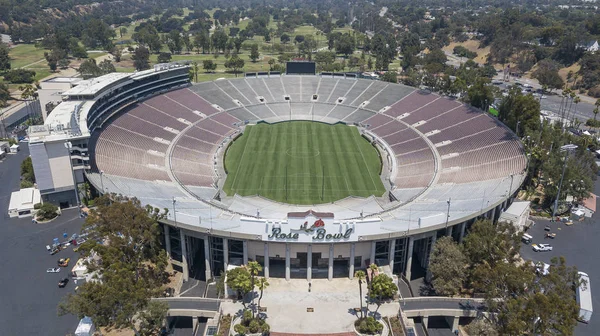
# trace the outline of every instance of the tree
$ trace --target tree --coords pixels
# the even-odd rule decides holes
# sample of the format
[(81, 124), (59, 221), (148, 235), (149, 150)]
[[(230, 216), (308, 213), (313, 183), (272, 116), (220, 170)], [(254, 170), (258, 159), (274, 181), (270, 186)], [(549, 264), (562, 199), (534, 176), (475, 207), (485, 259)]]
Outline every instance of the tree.
[(169, 63), (171, 60), (171, 53), (161, 52), (156, 60), (160, 63)]
[(366, 275), (364, 271), (360, 270), (355, 272), (354, 276), (357, 278), (359, 286), (359, 295), (360, 303), (361, 315), (361, 319), (364, 318), (363, 299), (362, 288), (362, 284), (365, 280), (366, 279)]
[(224, 30), (220, 29), (213, 33), (213, 34), (211, 38), (212, 42), (212, 44), (215, 50), (219, 51), (219, 50), (224, 52), (227, 45), (228, 39), (228, 37)]
[(9, 71), (4, 74), (4, 80), (14, 84), (33, 83), (36, 72), (31, 70), (21, 69), (14, 69)]
[(257, 44), (253, 44), (251, 47), (250, 58), (253, 62), (256, 62), (259, 57), (258, 45)]
[[(256, 277), (262, 270), (262, 266), (256, 261), (249, 261), (247, 267), (251, 277), (251, 285), (252, 291), (253, 291), (256, 285), (255, 280), (256, 282)], [(254, 303), (254, 299), (255, 295), (253, 293), (251, 300), (252, 304)], [(253, 312), (253, 317), (254, 315), (254, 309)]]
[(347, 57), (354, 52), (355, 48), (355, 42), (354, 37), (347, 33), (344, 33), (336, 40), (334, 46), (337, 53), (339, 53), (343, 54)]
[(168, 48), (172, 54), (178, 53), (178, 55), (182, 51), (184, 43), (180, 33), (176, 30), (171, 30), (167, 37), (167, 41), (166, 43)]
[(68, 67), (70, 63), (70, 60), (65, 58), (66, 59), (63, 59), (59, 60), (57, 64), (58, 68), (63, 69), (69, 68)]
[(115, 62), (118, 63), (121, 61), (122, 53), (122, 49), (116, 46), (115, 47), (111, 49), (110, 53), (113, 57)]
[(258, 281), (257, 286), (260, 291), (260, 295), (258, 299), (258, 307), (260, 307), (260, 303), (263, 296), (263, 293), (267, 286), (268, 288), (269, 284), (269, 283), (267, 279), (263, 277), (261, 278), (259, 278)]
[(280, 38), (281, 43), (287, 44), (290, 40), (290, 36), (287, 34), (285, 33), (281, 35)]
[(442, 237), (436, 241), (430, 256), (429, 267), (432, 277), (432, 284), (434, 289), (437, 294), (447, 296), (452, 296), (458, 294), (466, 277), (466, 272), (467, 260), (457, 244), (454, 242), (452, 237)]
[(244, 67), (244, 60), (235, 55), (227, 60), (224, 65), (227, 68), (232, 69), (233, 72), (236, 73), (236, 78), (237, 76), (238, 71)]
[(11, 66), (10, 62), (9, 49), (7, 45), (1, 42), (0, 43), (0, 72), (4, 72), (5, 71), (10, 70)]
[(205, 71), (206, 72), (212, 72), (216, 70), (217, 66), (217, 64), (211, 60), (204, 60), (203, 63), (203, 68)]
[(294, 39), (294, 43), (302, 43), (305, 39), (304, 35), (296, 35)]
[(96, 60), (94, 59), (87, 59), (81, 63), (78, 69), (78, 73), (85, 79), (87, 79), (97, 77), (102, 75), (102, 69), (96, 64)]
[(522, 134), (530, 134), (533, 132), (538, 130), (540, 126), (540, 105), (539, 100), (531, 95), (523, 95), (518, 87), (513, 87), (505, 97), (504, 96), (498, 105), (498, 118), (502, 121), (515, 132), (517, 131), (517, 123), (519, 123), (519, 132), (518, 137)]
[(58, 216), (58, 207), (55, 205), (51, 203), (43, 203), (39, 209), (38, 210), (36, 214), (37, 217), (44, 221), (50, 220)]
[(398, 81), (398, 76), (397, 72), (393, 71), (388, 71), (381, 76), (381, 80), (384, 81), (393, 83), (397, 83)]
[[(91, 210), (83, 229), (89, 232), (91, 237), (96, 237), (79, 246), (79, 251), (86, 260), (86, 265), (91, 273), (98, 272), (94, 279), (81, 285), (76, 293), (68, 295), (59, 305), (59, 315), (69, 313), (79, 316), (89, 316), (97, 327), (120, 328), (130, 328), (139, 334), (139, 322), (152, 328), (166, 310), (166, 306), (150, 305), (150, 299), (161, 295), (168, 280), (166, 269), (168, 262), (166, 253), (162, 246), (160, 238), (161, 230), (157, 220), (166, 216), (166, 212), (161, 213), (159, 209), (149, 206), (143, 207), (137, 199), (130, 199), (112, 194), (99, 197), (95, 203), (98, 208)], [(93, 255), (98, 257), (89, 258)]]
[(163, 326), (163, 324), (167, 316), (168, 304), (164, 302), (156, 301), (150, 301), (146, 309), (141, 312), (139, 316), (139, 334), (143, 336), (150, 336), (159, 335)]
[(123, 38), (123, 35), (127, 34), (128, 30), (126, 27), (120, 27), (119, 29), (120, 37)]
[(488, 111), (489, 107), (494, 100), (492, 88), (489, 84), (489, 79), (485, 78), (478, 78), (475, 84), (470, 87), (467, 92), (467, 100), (471, 105), (484, 111)]
[(471, 227), (469, 233), (463, 241), (463, 251), (472, 265), (485, 264), (492, 266), (492, 267), (501, 262), (513, 263), (517, 260), (520, 243), (520, 239), (513, 225), (504, 223), (493, 224), (490, 220), (485, 219), (476, 221)]
[(5, 106), (7, 101), (11, 98), (9, 90), (7, 85), (1, 81), (0, 82), (0, 107), (4, 107)]
[(246, 307), (245, 300), (244, 301), (245, 296), (253, 290), (252, 277), (250, 271), (245, 267), (237, 267), (237, 268), (227, 271), (227, 281), (226, 279), (227, 286), (233, 290), (237, 291), (239, 297), (241, 297), (244, 307)]
[(194, 37), (193, 44), (196, 49), (197, 53), (199, 53), (201, 48), (202, 49), (202, 53), (206, 53), (207, 50), (210, 51), (210, 46), (211, 40), (208, 34), (208, 32), (199, 32), (194, 35)]
[(149, 60), (150, 54), (148, 49), (142, 46), (139, 46), (139, 47), (135, 49), (134, 56), (133, 54), (132, 58), (134, 62), (134, 66), (138, 71), (145, 70), (150, 68)]
[(544, 59), (537, 64), (536, 70), (532, 73), (532, 77), (537, 79), (541, 85), (544, 85), (551, 89), (559, 89), (564, 86), (564, 82), (558, 73), (558, 71), (560, 68), (559, 64), (552, 60), (548, 59)]
[(114, 66), (110, 60), (109, 59), (105, 59), (99, 63), (98, 66), (100, 70), (102, 75), (111, 73), (116, 72), (116, 70)]
[(369, 298), (375, 301), (377, 305), (376, 312), (383, 302), (392, 298), (397, 294), (398, 288), (393, 282), (391, 278), (385, 274), (379, 274), (372, 279), (370, 288), (369, 293)]

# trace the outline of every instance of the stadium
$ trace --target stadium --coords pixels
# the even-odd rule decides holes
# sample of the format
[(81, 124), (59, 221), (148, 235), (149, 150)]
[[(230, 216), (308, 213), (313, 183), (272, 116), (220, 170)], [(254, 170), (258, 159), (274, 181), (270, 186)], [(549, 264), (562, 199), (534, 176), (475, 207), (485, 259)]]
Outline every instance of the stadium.
[(161, 64), (150, 70), (130, 74), (116, 73), (88, 80), (63, 93), (63, 101), (47, 118), (44, 126), (30, 127), (30, 149), (37, 180), (43, 199), (65, 207), (79, 204), (77, 185), (87, 181), (100, 191), (137, 197), (142, 203), (169, 210), (168, 220), (162, 220), (166, 251), (187, 277), (211, 278), (231, 266), (257, 260), (263, 267), (264, 277), (315, 278), (353, 277), (354, 271), (375, 263), (409, 279), (426, 274), (430, 249), (438, 237), (448, 235), (460, 242), (471, 224), (480, 217), (498, 218), (522, 183), (528, 163), (520, 142), (508, 128), (486, 113), (455, 100), (407, 86), (333, 73), (313, 75), (255, 73), (240, 78), (190, 84), (187, 65)]

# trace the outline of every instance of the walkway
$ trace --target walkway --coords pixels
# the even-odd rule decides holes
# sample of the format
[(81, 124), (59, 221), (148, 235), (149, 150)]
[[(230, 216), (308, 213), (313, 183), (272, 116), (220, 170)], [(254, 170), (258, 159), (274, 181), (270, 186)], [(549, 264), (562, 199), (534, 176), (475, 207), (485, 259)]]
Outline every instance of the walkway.
[[(360, 307), (358, 281), (345, 278), (331, 281), (324, 279), (316, 279), (312, 280), (311, 292), (308, 292), (308, 284), (306, 280), (293, 279), (288, 282), (282, 279), (271, 278), (269, 281), (270, 285), (265, 291), (260, 305), (267, 308), (267, 321), (271, 326), (272, 334), (279, 333), (293, 334), (301, 331), (307, 334), (338, 334), (342, 332), (353, 332), (357, 316), (354, 308)], [(394, 316), (398, 314), (399, 302), (394, 302), (381, 305), (377, 316)], [(224, 313), (237, 314), (242, 308), (241, 303), (223, 302), (222, 309)], [(366, 285), (363, 283), (363, 295), (366, 295)], [(369, 305), (372, 311), (376, 310), (376, 305)], [(307, 308), (312, 308), (312, 312), (308, 312)]]

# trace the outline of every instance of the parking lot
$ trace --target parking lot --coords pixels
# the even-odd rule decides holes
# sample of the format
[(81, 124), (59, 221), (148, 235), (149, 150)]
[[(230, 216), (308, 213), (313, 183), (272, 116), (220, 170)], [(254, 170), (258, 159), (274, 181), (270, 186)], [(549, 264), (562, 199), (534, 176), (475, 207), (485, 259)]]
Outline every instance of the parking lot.
[[(67, 210), (53, 222), (45, 224), (33, 224), (30, 218), (18, 219), (8, 219), (7, 210), (11, 192), (19, 189), (20, 162), (28, 155), (26, 143), (21, 145), (22, 151), (15, 155), (10, 155), (0, 163), (0, 212), (0, 262), (0, 328), (0, 335), (65, 335), (74, 332), (78, 322), (77, 316), (70, 316), (57, 317), (57, 304), (68, 292), (72, 292), (75, 286), (71, 280), (64, 289), (58, 288), (58, 281), (68, 275), (68, 271), (77, 259), (77, 254), (69, 248), (51, 257), (44, 246), (52, 243), (52, 238), (62, 238), (64, 231), (69, 235), (79, 232), (83, 221), (79, 218), (76, 210)], [(46, 268), (57, 267), (58, 258), (72, 258), (69, 267), (61, 269), (60, 273), (46, 273)]]
[[(553, 251), (547, 252), (534, 252), (531, 246), (523, 244), (521, 250), (522, 257), (527, 260), (542, 261), (549, 264), (551, 259), (558, 256), (564, 256), (568, 264), (572, 266), (576, 266), (578, 270), (587, 273), (590, 277), (590, 281), (593, 305), (597, 310), (600, 309), (600, 268), (598, 268), (598, 261), (600, 257), (599, 238), (600, 240), (600, 214), (596, 214), (593, 218), (582, 222), (575, 222), (573, 226), (568, 226), (563, 223), (555, 222), (551, 222), (548, 220), (536, 220), (536, 225), (527, 232), (533, 236), (533, 243), (550, 243), (553, 247)], [(596, 312), (593, 316), (589, 324), (579, 323), (575, 331), (575, 335), (580, 336), (587, 336), (598, 335), (598, 330), (600, 330), (600, 313)], [(556, 238), (552, 239), (544, 239), (545, 234), (544, 227), (550, 224), (551, 232), (557, 233)], [(596, 194), (600, 193), (600, 184), (596, 182)]]

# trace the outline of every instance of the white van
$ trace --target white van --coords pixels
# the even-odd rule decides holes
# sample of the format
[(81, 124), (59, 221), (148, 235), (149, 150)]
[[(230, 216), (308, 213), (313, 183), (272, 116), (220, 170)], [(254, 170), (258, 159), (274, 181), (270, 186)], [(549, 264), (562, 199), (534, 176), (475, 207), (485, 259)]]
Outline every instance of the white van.
[(522, 236), (522, 242), (526, 244), (530, 244), (532, 242), (533, 238), (532, 236), (526, 233), (525, 232)]

